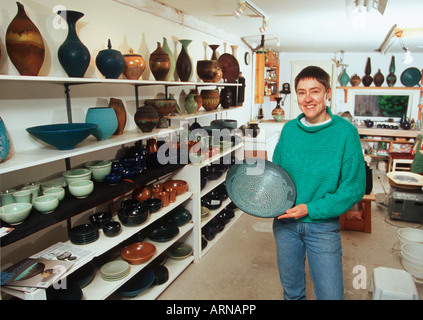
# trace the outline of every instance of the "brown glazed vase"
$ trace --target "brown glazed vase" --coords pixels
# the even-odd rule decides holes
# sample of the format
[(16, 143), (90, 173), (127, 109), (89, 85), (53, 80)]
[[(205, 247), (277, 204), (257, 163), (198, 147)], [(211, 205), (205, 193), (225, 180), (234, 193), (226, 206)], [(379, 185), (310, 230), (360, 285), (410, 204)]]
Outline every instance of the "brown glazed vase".
[(21, 3), (17, 2), (18, 10), (17, 14), (8, 26), (6, 33), (6, 46), (9, 57), (13, 64), (21, 75), (30, 76), (37, 76), (43, 64), (45, 55), (45, 49), (42, 36), (39, 30), (26, 14), (24, 7)]
[(381, 87), (381, 86), (383, 83), (385, 79), (385, 78), (381, 72), (379, 68), (378, 71), (375, 75), (374, 74), (373, 80), (376, 87)]
[(109, 107), (113, 108), (116, 114), (118, 121), (118, 127), (114, 135), (120, 135), (123, 133), (126, 123), (126, 118), (127, 120), (125, 107), (122, 100), (114, 98), (111, 98), (108, 107)]
[(134, 120), (136, 124), (142, 131), (143, 132), (152, 132), (152, 131), (157, 125), (159, 120), (159, 116), (155, 108), (147, 105), (144, 106), (139, 108), (138, 108), (134, 116)]
[(187, 82), (185, 81), (190, 81), (193, 71), (193, 67), (191, 59), (188, 52), (188, 47), (192, 40), (186, 39), (182, 39), (178, 41), (182, 44), (182, 47), (176, 61), (176, 71), (180, 81)]
[(135, 51), (131, 48), (128, 54), (123, 55), (125, 60), (125, 68), (123, 72), (124, 76), (128, 79), (133, 80), (138, 80), (144, 72), (146, 65), (144, 58), (140, 55), (133, 52)]
[(355, 74), (350, 78), (350, 82), (353, 87), (355, 87), (359, 86), (361, 82), (361, 78), (356, 74)]
[(370, 57), (368, 57), (365, 69), (365, 74), (362, 79), (362, 82), (365, 87), (369, 87), (372, 83), (373, 81), (373, 77), (369, 74), (371, 74), (371, 61)]
[(171, 64), (170, 65), (170, 60), (168, 55), (161, 47), (161, 45), (158, 41), (156, 50), (152, 53), (151, 54), (149, 60), (149, 66), (152, 73), (155, 79), (161, 81), (166, 80), (166, 78), (169, 72)]
[(218, 89), (214, 89), (210, 90), (206, 89), (208, 90), (202, 90), (200, 94), (203, 102), (203, 108), (207, 111), (211, 111), (215, 109), (219, 106), (220, 102), (220, 96), (219, 91)]

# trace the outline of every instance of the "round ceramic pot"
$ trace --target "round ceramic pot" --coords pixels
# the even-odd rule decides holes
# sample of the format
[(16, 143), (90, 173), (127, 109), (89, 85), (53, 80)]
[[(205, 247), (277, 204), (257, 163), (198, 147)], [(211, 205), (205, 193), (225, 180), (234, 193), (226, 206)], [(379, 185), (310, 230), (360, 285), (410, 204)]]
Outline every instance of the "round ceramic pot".
[(213, 90), (203, 90), (201, 91), (201, 95), (203, 103), (203, 108), (208, 111), (211, 111), (215, 109), (219, 106), (220, 102), (220, 96), (218, 88)]
[(111, 43), (109, 38), (108, 43), (108, 49), (102, 50), (99, 52), (96, 58), (96, 65), (99, 70), (104, 77), (110, 79), (117, 79), (121, 75), (125, 68), (126, 64), (125, 59), (120, 51), (112, 49)]
[(144, 58), (140, 55), (133, 52), (133, 49), (130, 49), (128, 54), (123, 55), (125, 60), (125, 68), (123, 72), (124, 76), (128, 79), (133, 80), (138, 80), (144, 72), (146, 65)]
[(89, 108), (87, 112), (86, 119), (86, 123), (93, 123), (98, 125), (97, 130), (96, 128), (92, 134), (99, 140), (106, 140), (110, 138), (118, 128), (118, 120), (115, 112), (113, 108), (107, 107), (96, 107), (94, 108)]
[(144, 106), (140, 108), (138, 108), (134, 116), (134, 120), (137, 126), (144, 132), (151, 132), (157, 125), (159, 120), (159, 116), (155, 108), (147, 105)]
[(197, 74), (200, 79), (205, 82), (214, 82), (214, 78), (215, 79), (218, 72), (217, 60), (200, 60), (198, 61), (197, 62)]

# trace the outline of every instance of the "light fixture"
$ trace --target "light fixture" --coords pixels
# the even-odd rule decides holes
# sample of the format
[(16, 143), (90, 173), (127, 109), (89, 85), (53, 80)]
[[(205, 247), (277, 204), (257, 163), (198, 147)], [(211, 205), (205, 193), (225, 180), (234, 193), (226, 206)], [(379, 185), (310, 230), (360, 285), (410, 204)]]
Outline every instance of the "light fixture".
[(259, 29), (260, 33), (264, 33), (269, 25), (269, 20), (265, 17), (263, 17), (262, 25)]
[(244, 12), (247, 7), (247, 6), (244, 0), (238, 0), (238, 5), (237, 9), (235, 9), (233, 13), (236, 18), (238, 18), (243, 15)]
[[(280, 39), (276, 37), (272, 38), (266, 39), (264, 34), (259, 34), (261, 35), (257, 35), (242, 37), (241, 40), (254, 52), (255, 52), (259, 50), (264, 50), (265, 43), (271, 42), (275, 41), (275, 45), (279, 47), (281, 43)], [(253, 37), (254, 38), (259, 38), (259, 44), (257, 44), (257, 41), (254, 41)], [(253, 39), (250, 43), (246, 40), (248, 39)]]
[(378, 11), (383, 16), (388, 0), (345, 0), (347, 13), (347, 16), (352, 19), (353, 25), (356, 29), (367, 29), (367, 19), (368, 19), (367, 15), (373, 13), (371, 12)]

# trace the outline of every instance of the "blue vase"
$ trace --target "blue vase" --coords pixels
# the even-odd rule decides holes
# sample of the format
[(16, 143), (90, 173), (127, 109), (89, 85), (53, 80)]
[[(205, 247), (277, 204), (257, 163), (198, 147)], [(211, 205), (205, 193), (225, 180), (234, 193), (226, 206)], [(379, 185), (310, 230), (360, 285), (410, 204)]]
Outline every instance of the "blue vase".
[(96, 124), (99, 126), (93, 131), (92, 135), (98, 139), (96, 140), (105, 140), (109, 139), (118, 128), (118, 120), (115, 112), (113, 108), (107, 107), (97, 107), (93, 108), (88, 109), (85, 122), (90, 123)]
[(96, 58), (96, 65), (98, 69), (106, 79), (117, 79), (123, 72), (126, 66), (126, 62), (124, 57), (120, 51), (112, 49), (111, 42), (109, 38), (108, 43), (108, 49), (102, 50), (99, 52)]
[(65, 10), (62, 10), (57, 13), (65, 19), (68, 25), (68, 36), (58, 50), (58, 60), (69, 77), (84, 77), (86, 71), (89, 65), (91, 56), (89, 51), (85, 45), (80, 40), (76, 32), (76, 22), (85, 15), (81, 12)]
[(347, 86), (347, 83), (348, 85), (350, 79), (349, 76), (346, 71), (346, 68), (343, 68), (343, 71), (339, 79), (341, 86), (343, 87)]
[(7, 132), (5, 126), (1, 117), (0, 118), (0, 162), (1, 162), (8, 156), (10, 147)]

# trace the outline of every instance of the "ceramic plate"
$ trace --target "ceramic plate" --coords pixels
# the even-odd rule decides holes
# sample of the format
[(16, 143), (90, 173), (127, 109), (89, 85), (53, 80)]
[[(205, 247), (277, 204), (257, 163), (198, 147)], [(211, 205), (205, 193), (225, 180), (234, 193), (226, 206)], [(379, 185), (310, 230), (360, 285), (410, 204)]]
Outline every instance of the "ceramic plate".
[(239, 76), (239, 70), (240, 72), (239, 64), (236, 58), (231, 54), (226, 53), (221, 55), (218, 59), (218, 64), (219, 66), (222, 70), (222, 78), (227, 82), (232, 83), (236, 82)]
[(276, 217), (281, 215), (295, 204), (296, 194), (296, 188), (294, 182), (286, 171), (279, 166), (267, 160), (255, 159), (244, 160), (243, 164), (237, 164), (231, 167), (227, 174), (226, 185), (229, 197), (237, 207), (246, 213), (257, 217), (270, 218)]
[(419, 83), (422, 77), (422, 73), (417, 68), (411, 67), (412, 68), (408, 68), (405, 70), (403, 72), (400, 79), (402, 84), (407, 87), (413, 87)]
[(186, 258), (192, 254), (193, 250), (193, 249), (190, 245), (183, 243), (175, 243), (175, 244), (170, 247), (170, 248), (166, 250), (166, 252), (169, 258), (176, 260), (181, 260)]

